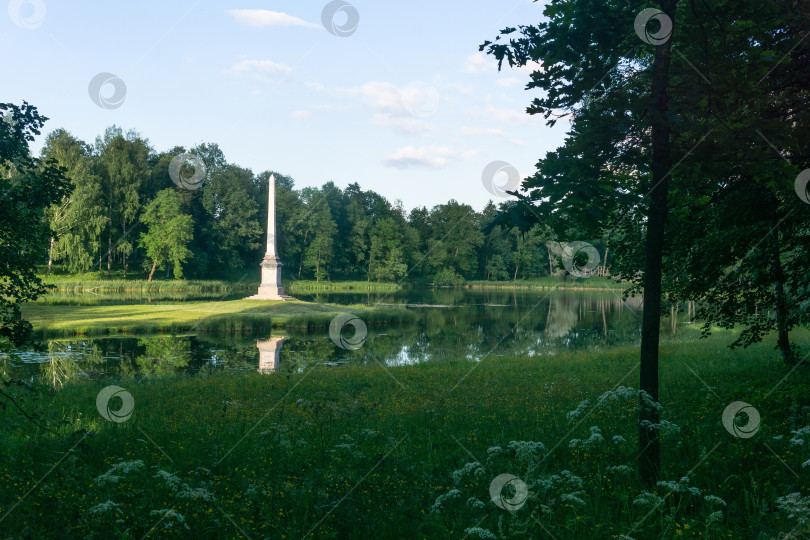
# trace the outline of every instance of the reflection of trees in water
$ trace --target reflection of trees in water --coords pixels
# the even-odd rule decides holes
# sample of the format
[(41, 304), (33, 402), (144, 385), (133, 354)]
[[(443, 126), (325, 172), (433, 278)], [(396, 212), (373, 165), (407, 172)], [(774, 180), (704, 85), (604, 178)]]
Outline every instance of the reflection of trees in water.
[[(57, 389), (82, 370), (77, 359), (77, 355), (75, 344), (69, 344), (59, 341), (50, 341), (48, 345), (48, 361), (41, 365), (41, 376), (43, 381)], [(82, 346), (84, 358), (80, 365), (87, 366), (94, 366), (100, 364), (103, 360), (96, 347)]]
[[(278, 373), (302, 372), (315, 364), (328, 366), (344, 363), (393, 365), (431, 361), (474, 359), (500, 356), (530, 356), (563, 351), (637, 343), (640, 327), (640, 315), (612, 293), (577, 292), (483, 291), (477, 290), (443, 289), (418, 293), (417, 297), (408, 297), (403, 301), (433, 305), (456, 305), (442, 308), (411, 308), (418, 316), (413, 325), (370, 328), (367, 338), (360, 350), (348, 351), (333, 345), (326, 328), (308, 332), (290, 330), (279, 355)], [(147, 375), (244, 370), (255, 371), (259, 366), (260, 353), (256, 336), (203, 334), (194, 337), (151, 336), (142, 338), (110, 337), (68, 341), (54, 340), (49, 343), (49, 354), (59, 358), (48, 364), (24, 366), (58, 385), (75, 370), (125, 376), (139, 373)], [(640, 298), (629, 299), (634, 308), (640, 306)]]
[(579, 314), (581, 310), (577, 310), (579, 302), (575, 299), (567, 295), (551, 295), (548, 301), (548, 310), (546, 315), (545, 328), (543, 334), (547, 337), (553, 339), (558, 339), (567, 336), (575, 327), (580, 319)]
[(139, 373), (143, 375), (171, 375), (188, 366), (191, 360), (191, 350), (189, 341), (170, 336), (145, 337), (138, 341), (138, 346), (144, 348), (143, 354), (137, 356), (135, 360)]

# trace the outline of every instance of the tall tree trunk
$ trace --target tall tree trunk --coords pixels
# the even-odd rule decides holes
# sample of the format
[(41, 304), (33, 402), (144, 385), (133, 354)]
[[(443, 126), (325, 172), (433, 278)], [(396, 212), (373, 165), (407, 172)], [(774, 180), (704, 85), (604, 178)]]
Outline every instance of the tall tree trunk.
[(778, 237), (778, 227), (771, 232), (770, 242), (772, 263), (772, 275), (775, 298), (775, 322), (777, 330), (777, 346), (784, 362), (789, 364), (793, 363), (794, 359), (790, 347), (786, 316), (786, 301), (784, 291), (784, 274), (780, 258), (779, 242)]
[[(126, 252), (122, 252), (123, 273), (123, 277), (125, 280), (127, 276), (128, 266), (128, 255)], [(122, 241), (126, 238), (127, 234), (126, 226), (124, 222), (122, 222), (122, 230), (123, 234), (122, 237)]]
[(53, 258), (53, 254), (55, 239), (56, 238), (52, 237), (50, 239), (49, 254), (47, 271), (47, 275), (50, 276), (51, 275)]
[[(301, 279), (302, 267), (303, 265), (304, 251), (303, 247), (302, 247), (301, 254), (299, 262), (298, 279), (299, 280)], [(308, 237), (308, 231), (309, 230), (305, 231), (304, 241), (303, 242), (301, 246), (306, 246), (306, 242)]]
[(677, 328), (677, 323), (678, 305), (672, 305), (670, 309), (670, 318), (672, 334), (675, 335)]
[(553, 255), (551, 249), (548, 249), (549, 260), (550, 276), (551, 277), (553, 277), (554, 273), (554, 260)]
[[(654, 403), (649, 403), (644, 397), (640, 397), (639, 440), (639, 473), (642, 480), (647, 486), (653, 485), (659, 478), (660, 468), (660, 442), (658, 429), (652, 427), (660, 422), (656, 406), (659, 398), (659, 359), (658, 354), (661, 312), (663, 251), (669, 180), (671, 165), (670, 130), (668, 116), (668, 97), (669, 71), (671, 59), (671, 36), (666, 42), (656, 46), (652, 72), (651, 105), (652, 134), (652, 177), (653, 185), (650, 196), (645, 251), (645, 263), (640, 361), (640, 390), (648, 395)], [(661, 0), (661, 9), (672, 21), (674, 26), (677, 0)]]
[(155, 261), (153, 261), (153, 265), (150, 272), (147, 280), (151, 282), (154, 274), (157, 267), (157, 262)]
[(112, 253), (111, 232), (111, 230), (108, 234), (107, 260), (107, 277), (109, 278), (111, 274)]

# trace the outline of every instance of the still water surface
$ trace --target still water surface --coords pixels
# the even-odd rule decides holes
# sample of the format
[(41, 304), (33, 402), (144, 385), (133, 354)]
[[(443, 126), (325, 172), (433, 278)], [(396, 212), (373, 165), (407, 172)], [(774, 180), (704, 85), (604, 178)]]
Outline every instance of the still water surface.
[[(640, 298), (622, 301), (620, 291), (521, 291), (412, 288), (390, 293), (356, 294), (350, 293), (296, 294), (302, 300), (343, 305), (358, 304), (377, 305), (404, 304), (418, 316), (412, 325), (369, 329), (365, 342), (358, 350), (345, 350), (332, 343), (327, 329), (315, 331), (287, 331), (269, 336), (196, 335), (51, 339), (45, 352), (19, 351), (2, 359), (6, 366), (27, 376), (57, 379), (77, 372), (90, 377), (109, 375), (117, 376), (131, 374), (151, 375), (214, 372), (226, 370), (296, 371), (316, 363), (335, 366), (347, 363), (371, 364), (376, 362), (388, 366), (462, 359), (477, 361), (485, 357), (550, 355), (563, 351), (591, 350), (638, 343), (640, 327)], [(60, 298), (59, 302), (139, 303), (143, 302), (160, 303), (179, 300), (175, 292), (166, 298), (106, 295), (92, 298), (79, 295)]]

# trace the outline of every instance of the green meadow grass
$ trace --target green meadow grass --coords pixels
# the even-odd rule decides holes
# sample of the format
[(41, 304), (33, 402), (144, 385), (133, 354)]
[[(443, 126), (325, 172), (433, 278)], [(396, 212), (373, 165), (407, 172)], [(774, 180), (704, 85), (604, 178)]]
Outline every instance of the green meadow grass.
[[(0, 416), (0, 517), (4, 536), (41, 538), (57, 536), (95, 538), (187, 537), (204, 538), (550, 538), (685, 538), (776, 538), (791, 532), (797, 538), (809, 531), (779, 498), (795, 492), (800, 503), (808, 494), (804, 462), (810, 458), (810, 443), (791, 444), (792, 432), (810, 424), (807, 368), (781, 365), (770, 341), (739, 352), (726, 349), (728, 334), (700, 341), (666, 340), (661, 348), (661, 415), (669, 424), (662, 440), (663, 484), (645, 489), (635, 476), (638, 401), (632, 389), (638, 381), (638, 351), (629, 348), (528, 358), (491, 357), (477, 364), (453, 359), (404, 367), (348, 364), (335, 369), (309, 364), (284, 365), (273, 375), (202, 372), (185, 378), (72, 379), (59, 390), (37, 387), (39, 422), (52, 431), (38, 429), (11, 408)], [(734, 438), (721, 424), (723, 409), (734, 400), (753, 404), (763, 417), (759, 431), (750, 439)], [(102, 419), (95, 405), (99, 390), (112, 383), (125, 388), (134, 398), (134, 414), (122, 424)], [(488, 492), (492, 480), (507, 472), (529, 484), (526, 504), (512, 514), (494, 505)]]

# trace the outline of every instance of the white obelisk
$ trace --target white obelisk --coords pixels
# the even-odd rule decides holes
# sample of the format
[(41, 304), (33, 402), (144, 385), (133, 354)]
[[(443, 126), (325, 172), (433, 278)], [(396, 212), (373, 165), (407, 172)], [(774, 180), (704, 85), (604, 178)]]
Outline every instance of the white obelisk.
[(275, 192), (275, 176), (271, 175), (269, 182), (268, 218), (266, 252), (264, 257), (260, 264), (261, 270), (261, 284), (258, 290), (258, 294), (250, 297), (248, 299), (267, 300), (284, 300), (293, 298), (285, 295), (281, 283), (281, 267), (283, 266), (277, 255), (276, 246)]

